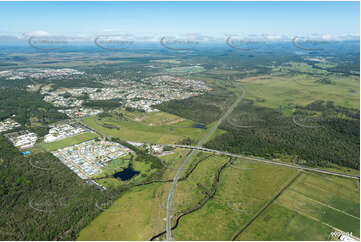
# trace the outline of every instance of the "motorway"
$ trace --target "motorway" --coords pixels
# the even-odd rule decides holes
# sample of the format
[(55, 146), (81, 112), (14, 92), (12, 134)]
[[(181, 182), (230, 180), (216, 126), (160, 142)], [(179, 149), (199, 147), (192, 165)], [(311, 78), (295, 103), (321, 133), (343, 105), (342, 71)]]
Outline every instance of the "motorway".
[[(214, 153), (227, 156), (255, 161), (273, 165), (284, 166), (303, 170), (321, 173), (354, 179), (360, 179), (360, 177), (341, 173), (324, 170), (322, 169), (306, 167), (294, 164), (279, 162), (274, 161), (261, 158), (245, 156), (239, 154), (235, 154), (223, 151), (215, 150), (202, 147), (202, 146), (218, 127), (228, 116), (245, 96), (246, 91), (242, 88), (242, 93), (237, 99), (218, 121), (212, 128), (204, 138), (199, 142), (197, 146), (182, 145), (172, 144), (158, 144), (156, 145), (167, 146), (178, 148), (191, 149), (191, 152), (186, 158), (178, 170), (173, 180), (172, 186), (170, 191), (168, 197), (166, 208), (166, 238), (168, 241), (173, 240), (171, 233), (172, 204), (177, 183), (184, 168), (188, 162), (190, 160), (197, 150)], [(106, 135), (88, 127), (88, 126), (81, 122), (85, 126), (91, 130), (99, 134), (103, 137), (107, 137)]]
[[(167, 204), (166, 209), (166, 238), (168, 241), (173, 240), (171, 233), (171, 226), (172, 208), (172, 204), (174, 196), (176, 186), (179, 178), (185, 166), (192, 157), (197, 150), (198, 149), (192, 149), (192, 151), (186, 158), (178, 170), (173, 180), (172, 186), (168, 196)], [(212, 128), (206, 136), (199, 142), (197, 147), (201, 147), (203, 144), (213, 133), (223, 121), (228, 116), (244, 97), (246, 92), (242, 87), (242, 93), (237, 99), (224, 114)]]
[(321, 169), (302, 166), (300, 165), (290, 163), (278, 162), (261, 158), (245, 156), (217, 150), (211, 149), (206, 148), (198, 146), (181, 145), (173, 144), (157, 144), (163, 146), (168, 146), (176, 148), (179, 148), (190, 149), (194, 151), (198, 150), (208, 152), (215, 153), (220, 155), (224, 155), (232, 157), (250, 160), (274, 165), (283, 166), (309, 171), (326, 174), (349, 178), (354, 179), (360, 179), (360, 177), (358, 176), (351, 175), (342, 173), (329, 171)]
[[(360, 177), (337, 172), (333, 172), (321, 169), (301, 166), (299, 165), (286, 163), (273, 161), (261, 158), (252, 157), (235, 154), (230, 153), (222, 151), (210, 149), (202, 147), (201, 146), (208, 138), (220, 124), (224, 119), (234, 108), (233, 106), (238, 104), (239, 101), (243, 98), (245, 91), (244, 91), (241, 97), (237, 100), (235, 104), (233, 104), (226, 114), (222, 117), (203, 140), (196, 146), (181, 145), (173, 144), (156, 144), (163, 146), (169, 146), (177, 148), (192, 149), (191, 153), (186, 159), (182, 165), (182, 171), (185, 165), (197, 150), (219, 154), (233, 157), (251, 160), (266, 163), (281, 166), (285, 166), (305, 170), (321, 173), (332, 175), (360, 180)], [(89, 127), (83, 123), (79, 120), (85, 127), (97, 133), (103, 137), (108, 137), (103, 134)], [(179, 176), (181, 172), (180, 172), (177, 179), (178, 181)]]

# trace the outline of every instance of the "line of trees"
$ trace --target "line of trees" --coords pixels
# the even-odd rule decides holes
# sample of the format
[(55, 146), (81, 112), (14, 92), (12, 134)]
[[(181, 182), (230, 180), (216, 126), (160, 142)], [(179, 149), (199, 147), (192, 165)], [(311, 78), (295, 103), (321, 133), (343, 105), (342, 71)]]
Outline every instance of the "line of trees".
[[(228, 151), (234, 153), (240, 153), (260, 156), (268, 158), (280, 158), (280, 155), (292, 156), (295, 162), (305, 162), (306, 165), (313, 166), (321, 166), (326, 167), (335, 164), (352, 168), (359, 169), (360, 163), (359, 156), (360, 158), (360, 123), (358, 110), (350, 109), (343, 107), (335, 106), (332, 102), (318, 101), (304, 107), (298, 106), (296, 112), (309, 113), (320, 112), (317, 124), (314, 128), (300, 126), (295, 124), (292, 119), (294, 117), (285, 116), (275, 110), (267, 108), (254, 106), (251, 101), (244, 100), (234, 111), (229, 119), (222, 123), (220, 127), (228, 132), (217, 137), (206, 144), (206, 147), (215, 149)], [(249, 113), (256, 121), (247, 124), (247, 127), (237, 126), (232, 119), (232, 115), (236, 115), (238, 113)], [(342, 110), (342, 115), (336, 112)]]

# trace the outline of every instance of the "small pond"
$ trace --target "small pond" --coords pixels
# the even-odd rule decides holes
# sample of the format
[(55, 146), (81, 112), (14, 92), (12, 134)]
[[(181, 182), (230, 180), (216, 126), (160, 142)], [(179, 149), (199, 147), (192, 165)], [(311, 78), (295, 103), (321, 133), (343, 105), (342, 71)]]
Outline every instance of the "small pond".
[(191, 126), (193, 127), (191, 128), (195, 128), (206, 129), (206, 126), (202, 124), (195, 124)]
[(131, 164), (129, 164), (129, 166), (127, 168), (120, 172), (118, 172), (114, 174), (113, 175), (114, 178), (117, 178), (123, 181), (128, 180), (129, 180), (133, 177), (139, 174), (141, 172), (136, 171), (133, 169)]

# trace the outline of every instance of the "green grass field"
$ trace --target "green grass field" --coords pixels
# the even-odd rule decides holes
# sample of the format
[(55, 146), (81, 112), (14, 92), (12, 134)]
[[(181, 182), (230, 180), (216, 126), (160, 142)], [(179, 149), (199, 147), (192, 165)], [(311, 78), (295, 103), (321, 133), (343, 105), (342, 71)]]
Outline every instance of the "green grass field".
[(98, 134), (91, 132), (87, 132), (71, 137), (67, 138), (57, 141), (50, 143), (44, 143), (40, 144), (41, 148), (48, 152), (63, 148), (69, 146), (70, 146), (84, 142), (95, 138), (98, 137)]
[(331, 176), (306, 173), (300, 176), (259, 218), (238, 237), (239, 240), (324, 240), (336, 239), (330, 237), (330, 233), (334, 231), (352, 232), (352, 235), (359, 238), (360, 230), (360, 214), (359, 210), (360, 206), (359, 198), (360, 194), (358, 181), (354, 180), (341, 178)]
[(167, 171), (168, 172), (179, 168), (182, 162), (186, 157), (187, 153), (188, 155), (189, 150), (187, 150), (176, 148), (178, 149), (171, 150), (172, 154), (165, 155), (159, 156), (157, 157), (161, 160), (164, 167), (168, 168)]
[[(255, 104), (279, 110), (281, 104), (284, 115), (288, 115), (292, 114), (293, 109), (288, 107), (288, 104), (295, 105), (306, 105), (316, 100), (322, 100), (333, 101), (335, 104), (350, 108), (355, 108), (359, 109), (360, 105), (360, 79), (356, 76), (343, 76), (343, 75), (327, 73), (327, 77), (333, 84), (320, 84), (315, 82), (325, 75), (325, 71), (315, 69), (308, 65), (299, 63), (292, 63), (291, 67), (274, 68), (272, 75), (266, 75), (246, 78), (237, 82), (246, 89), (247, 93), (246, 98), (255, 100)], [(299, 71), (304, 73), (293, 74), (292, 71)]]
[[(174, 210), (180, 210), (189, 208), (195, 206), (204, 196), (203, 192), (210, 189), (212, 185), (214, 179), (216, 175), (216, 171), (229, 159), (227, 157), (212, 155), (208, 153), (197, 153), (188, 164), (202, 160), (198, 166), (188, 178), (187, 180), (181, 181), (177, 184), (177, 189), (174, 198), (174, 202), (173, 206)], [(185, 169), (182, 175), (186, 175), (187, 169)]]
[[(199, 210), (182, 218), (180, 223), (173, 233), (176, 240), (231, 240), (234, 235), (253, 217), (255, 213), (265, 205), (288, 181), (296, 175), (297, 171), (294, 169), (283, 168), (254, 163), (243, 160), (239, 163), (233, 165), (237, 168), (227, 167), (221, 175), (216, 194), (214, 198), (206, 203), (206, 205)], [(200, 168), (199, 172), (206, 170), (208, 174), (216, 169)], [(194, 179), (197, 177), (204, 177), (197, 173), (193, 173)], [(207, 166), (215, 164), (204, 163), (199, 166)]]
[(178, 123), (183, 121), (183, 123), (182, 123), (184, 127), (188, 127), (192, 126), (193, 122), (189, 121), (183, 119), (178, 116), (164, 112), (152, 112), (148, 113), (140, 112), (134, 111), (136, 112), (130, 112), (123, 110), (119, 111), (127, 118), (141, 123), (150, 126), (170, 125)]
[(132, 241), (137, 240), (148, 240), (158, 231), (165, 228), (163, 219), (165, 215), (162, 201), (159, 200), (159, 196), (167, 193), (169, 184), (153, 184), (134, 188), (124, 194), (117, 200), (113, 204), (109, 209), (110, 210), (102, 213), (85, 228), (81, 231), (77, 240), (114, 240), (123, 241), (128, 240)]
[[(119, 138), (125, 140), (141, 142), (160, 143), (160, 144), (175, 143), (185, 138), (189, 137), (197, 142), (208, 133), (210, 129), (214, 124), (210, 124), (207, 129), (193, 128), (194, 122), (188, 120), (184, 120), (170, 125), (149, 125), (149, 123), (155, 123), (164, 117), (164, 115), (150, 114), (150, 117), (143, 118), (147, 121), (117, 120), (113, 118), (105, 118), (101, 120), (97, 120), (96, 117), (85, 118), (83, 122), (90, 127), (106, 135)], [(103, 127), (104, 123), (112, 125), (114, 128)], [(221, 134), (223, 132), (218, 130), (217, 134)]]
[(345, 232), (351, 232), (358, 237), (360, 236), (360, 214), (359, 189), (355, 181), (333, 177), (329, 177), (312, 174), (308, 174), (302, 176), (292, 187), (279, 198), (279, 203), (308, 217), (316, 219), (335, 228)]
[[(357, 181), (330, 176), (310, 173), (302, 173), (284, 192), (263, 211), (259, 215), (237, 238), (237, 240), (330, 240), (330, 233), (334, 231), (352, 232), (354, 236), (359, 237), (359, 185)], [(226, 167), (221, 174), (215, 197), (207, 202), (203, 207), (196, 211), (183, 217), (177, 227), (172, 233), (176, 240), (230, 240), (284, 188), (299, 173), (296, 169), (263, 164), (242, 160), (236, 160), (232, 167)], [(81, 231), (78, 240), (147, 240), (164, 230), (165, 207), (171, 182), (148, 185), (133, 188), (122, 195), (110, 208), (109, 212), (104, 212), (89, 225)], [(205, 192), (211, 188), (217, 171), (228, 159), (227, 157), (197, 152), (186, 166), (181, 177), (199, 160), (203, 160), (186, 180), (178, 182), (173, 204), (174, 218), (184, 211), (195, 206), (205, 198)], [(178, 149), (174, 153), (160, 158), (173, 167), (179, 167), (187, 153)], [(176, 170), (169, 169), (158, 179), (169, 179), (175, 175)], [(116, 214), (112, 212), (118, 209), (122, 211)]]
[[(263, 240), (267, 241), (282, 240), (336, 240), (330, 234), (335, 231), (351, 232), (355, 238), (360, 238), (360, 187), (357, 181), (333, 176), (304, 172), (291, 168), (269, 165), (243, 160), (237, 160), (232, 167), (228, 166), (222, 171), (215, 195), (200, 209), (182, 217), (177, 227), (171, 232), (175, 240), (232, 240), (244, 228), (235, 240)], [(292, 115), (296, 105), (306, 105), (316, 100), (334, 101), (335, 105), (359, 109), (360, 81), (358, 77), (341, 75), (314, 68), (306, 64), (292, 62), (280, 67), (273, 67), (273, 74), (247, 78), (238, 81), (236, 86), (242, 85), (246, 92), (246, 98), (255, 101), (255, 105), (267, 107), (279, 110), (281, 105), (284, 115)], [(81, 231), (78, 240), (148, 240), (153, 236), (165, 230), (166, 203), (171, 183), (167, 182), (137, 187), (126, 192), (109, 208), (120, 213), (104, 212)], [(90, 127), (110, 136), (132, 141), (158, 143), (175, 143), (187, 137), (193, 138), (198, 143), (215, 123), (208, 125), (207, 130), (191, 128), (196, 123), (171, 114), (162, 112), (148, 113), (122, 111), (123, 119), (108, 117), (98, 120), (94, 117), (84, 119), (85, 123)], [(177, 217), (189, 208), (197, 207), (200, 202), (204, 200), (211, 189), (217, 172), (227, 161), (227, 157), (197, 152), (187, 164), (181, 175), (182, 178), (198, 160), (203, 160), (187, 179), (178, 182), (173, 202), (173, 226)], [(159, 157), (169, 167), (159, 179), (172, 179), (189, 151), (176, 149), (173, 154)], [(148, 164), (135, 162), (133, 168), (147, 174), (152, 172)], [(357, 170), (335, 166), (329, 169), (360, 175)], [(215, 85), (213, 79), (203, 73), (197, 73), (192, 75), (205, 77), (204, 80)], [(325, 75), (333, 84), (322, 84), (315, 82)], [(120, 182), (109, 179), (104, 184), (115, 185)], [(213, 137), (225, 132), (219, 128)], [(330, 67), (333, 63), (322, 63), (322, 67)], [(114, 128), (102, 127), (107, 123)], [(213, 74), (223, 75), (221, 70)], [(291, 182), (297, 176), (296, 181)]]
[[(113, 204), (109, 209), (109, 212), (105, 211), (99, 216), (89, 225), (81, 231), (78, 240), (148, 240), (156, 234), (162, 232), (164, 228), (165, 206), (171, 183), (157, 183), (133, 188), (125, 193), (117, 200)], [(175, 154), (162, 157), (165, 161), (171, 160), (175, 157), (185, 156), (187, 151), (177, 149)], [(186, 171), (190, 166), (193, 160), (197, 161), (209, 155), (203, 153), (197, 152), (185, 168)], [(174, 177), (176, 170), (169, 169), (159, 179), (170, 179)], [(217, 161), (224, 161), (223, 157), (216, 157), (209, 160), (209, 165), (214, 165), (218, 166)], [(175, 164), (177, 166), (181, 164), (181, 160)], [(115, 213), (110, 211), (119, 211), (119, 213)], [(207, 172), (203, 167), (202, 172)], [(136, 164), (133, 168), (136, 169)], [(175, 202), (177, 207), (178, 202)], [(127, 206), (123, 207), (125, 203)]]
[(297, 240), (301, 241), (308, 240), (318, 240), (320, 241), (327, 240), (329, 235), (333, 230), (327, 226), (301, 215), (294, 211), (286, 208), (274, 202), (267, 210), (267, 211), (257, 218), (253, 225), (252, 225), (238, 237), (238, 240), (261, 240), (270, 241)]

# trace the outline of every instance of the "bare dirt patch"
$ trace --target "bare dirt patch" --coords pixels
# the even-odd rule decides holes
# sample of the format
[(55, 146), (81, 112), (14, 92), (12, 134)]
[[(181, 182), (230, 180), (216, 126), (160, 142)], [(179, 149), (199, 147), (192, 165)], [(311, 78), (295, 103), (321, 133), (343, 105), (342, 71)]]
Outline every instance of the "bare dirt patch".
[(172, 120), (167, 123), (167, 125), (174, 124), (184, 121), (184, 119), (183, 118), (179, 118), (179, 119)]

